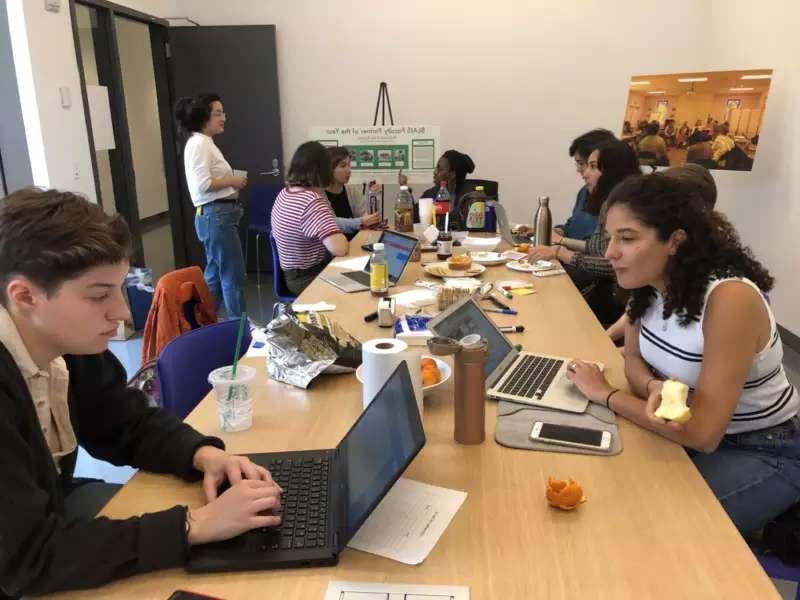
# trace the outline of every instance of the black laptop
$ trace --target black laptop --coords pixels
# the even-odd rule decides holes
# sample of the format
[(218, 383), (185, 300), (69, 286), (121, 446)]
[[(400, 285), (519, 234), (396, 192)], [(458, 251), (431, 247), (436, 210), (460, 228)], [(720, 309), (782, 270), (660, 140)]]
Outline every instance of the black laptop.
[(267, 468), (284, 491), (282, 498), (282, 523), (280, 527), (255, 529), (230, 540), (192, 547), (187, 569), (192, 572), (206, 572), (332, 565), (337, 563), (339, 554), (424, 445), (425, 437), (407, 365), (403, 360), (335, 449), (255, 454), (248, 455), (251, 460)]

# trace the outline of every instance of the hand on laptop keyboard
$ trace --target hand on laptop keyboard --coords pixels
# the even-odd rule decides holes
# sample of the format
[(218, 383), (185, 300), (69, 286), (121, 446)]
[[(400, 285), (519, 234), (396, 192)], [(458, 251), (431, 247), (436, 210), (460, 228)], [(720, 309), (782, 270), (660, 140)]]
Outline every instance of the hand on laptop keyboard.
[[(202, 507), (190, 510), (188, 514), (189, 529), (188, 534), (189, 543), (193, 545), (229, 539), (252, 529), (264, 527), (275, 527), (281, 524), (281, 489), (272, 481), (245, 479), (234, 484), (217, 498)], [(266, 510), (277, 514), (263, 514)]]

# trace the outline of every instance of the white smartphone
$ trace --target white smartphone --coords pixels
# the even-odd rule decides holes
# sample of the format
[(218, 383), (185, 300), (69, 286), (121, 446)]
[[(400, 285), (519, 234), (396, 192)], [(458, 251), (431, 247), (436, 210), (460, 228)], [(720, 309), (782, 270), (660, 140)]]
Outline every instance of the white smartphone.
[(549, 423), (538, 421), (534, 423), (530, 438), (535, 441), (598, 450), (609, 450), (611, 441), (611, 432), (607, 431)]

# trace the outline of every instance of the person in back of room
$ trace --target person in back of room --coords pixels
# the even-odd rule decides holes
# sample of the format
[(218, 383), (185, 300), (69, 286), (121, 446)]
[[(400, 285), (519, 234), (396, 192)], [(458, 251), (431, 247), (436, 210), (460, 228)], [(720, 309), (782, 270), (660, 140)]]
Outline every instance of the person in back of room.
[(217, 308), (223, 301), (228, 318), (238, 318), (246, 309), (244, 290), (245, 280), (245, 267), (239, 231), (239, 223), (243, 215), (243, 210), (238, 200), (240, 191), (247, 185), (247, 177), (234, 175), (232, 168), (212, 139), (225, 131), (226, 117), (220, 97), (214, 94), (204, 94), (191, 98), (182, 98), (176, 103), (175, 115), (182, 132), (189, 134), (183, 150), (186, 183), (195, 209), (195, 227), (198, 238), (203, 245), (206, 259), (204, 277)]
[(278, 194), (271, 213), (272, 231), (278, 250), (279, 260), (288, 288), (293, 295), (298, 296), (326, 266), (333, 256), (345, 256), (349, 249), (348, 240), (338, 227), (335, 215), (328, 201), (323, 194), (333, 179), (330, 156), (323, 145), (315, 141), (309, 141), (300, 145), (292, 157), (285, 187)]
[(647, 124), (645, 131), (646, 135), (638, 142), (638, 150), (640, 154), (645, 153), (652, 154), (656, 161), (662, 162), (667, 160), (667, 148), (664, 138), (659, 135), (659, 124), (656, 120)]
[(714, 132), (714, 137), (712, 141), (712, 160), (716, 162), (719, 166), (725, 166), (724, 156), (735, 147), (735, 143), (733, 139), (729, 134), (729, 126), (727, 122), (724, 123), (715, 125)]
[[(632, 291), (625, 334), (625, 372), (631, 392), (614, 389), (595, 365), (578, 360), (568, 363), (568, 376), (591, 401), (605, 405), (632, 422), (684, 446), (698, 470), (740, 532), (746, 535), (754, 532), (800, 501), (800, 398), (782, 366), (783, 348), (775, 319), (766, 296), (775, 281), (742, 243), (734, 227), (719, 212), (711, 211), (698, 192), (690, 192), (676, 179), (658, 173), (630, 178), (615, 189), (608, 200), (606, 230), (611, 239), (607, 252), (621, 286)], [(690, 417), (683, 423), (656, 418), (666, 379), (679, 381), (689, 387)]]
[[(98, 586), (130, 575), (185, 565), (192, 545), (228, 539), (254, 528), (279, 525), (278, 516), (261, 516), (263, 511), (279, 509), (281, 492), (267, 471), (244, 457), (226, 454), (222, 440), (203, 435), (161, 408), (150, 406), (144, 392), (127, 386), (125, 370), (107, 347), (120, 321), (131, 317), (122, 289), (128, 270), (132, 239), (123, 217), (106, 215), (100, 206), (68, 192), (25, 189), (0, 201), (0, 474), (0, 597), (30, 596)], [(203, 481), (205, 502), (192, 508), (180, 506), (119, 520), (94, 516), (121, 486), (73, 477), (79, 445), (96, 458), (157, 473), (176, 475), (188, 481)], [(227, 481), (232, 485), (218, 497), (218, 488)]]
[(627, 177), (640, 174), (639, 161), (634, 151), (625, 143), (614, 139), (599, 143), (591, 153), (583, 177), (589, 192), (586, 209), (590, 213), (598, 216), (599, 220), (594, 232), (587, 240), (567, 239), (553, 231), (551, 246), (534, 246), (529, 249), (528, 260), (559, 260), (584, 296), (600, 322), (606, 327), (616, 321), (622, 312), (614, 296), (614, 272), (609, 262), (604, 256), (607, 242), (601, 226), (605, 202), (612, 189)]
[(381, 215), (379, 211), (368, 215), (368, 209), (361, 185), (348, 185), (351, 175), (351, 158), (347, 147), (335, 146), (327, 149), (332, 164), (332, 181), (325, 189), (326, 196), (334, 212), (339, 229), (351, 240), (359, 230), (372, 228), (378, 226), (381, 221)]
[[(465, 229), (466, 224), (462, 222), (460, 202), (461, 197), (470, 191), (464, 185), (467, 175), (473, 172), (475, 168), (475, 164), (469, 156), (456, 150), (446, 150), (438, 160), (433, 173), (434, 186), (426, 190), (421, 194), (420, 198), (436, 198), (439, 191), (441, 182), (445, 181), (451, 197), (450, 214), (450, 227), (454, 230), (461, 230)], [(415, 222), (419, 221), (417, 205), (415, 203)], [(401, 185), (404, 184), (402, 178), (400, 178)]]
[[(590, 237), (597, 227), (598, 221), (598, 216), (586, 210), (586, 205), (589, 194), (588, 188), (584, 180), (584, 184), (578, 191), (571, 215), (564, 224), (555, 226), (553, 231), (563, 238), (566, 246), (568, 240), (583, 242)], [(597, 145), (603, 142), (617, 139), (611, 131), (598, 128), (585, 133), (574, 139), (568, 148), (569, 155), (574, 161), (576, 171), (582, 180), (587, 166), (588, 158)], [(533, 235), (533, 228), (531, 224), (516, 225), (515, 233), (522, 235)], [(576, 244), (575, 249), (584, 249), (584, 244)]]
[[(663, 174), (676, 180), (686, 187), (687, 193), (698, 193), (709, 210), (714, 210), (717, 198), (717, 188), (713, 177), (710, 171), (699, 164), (688, 163), (683, 165), (672, 167), (662, 171)], [(627, 317), (623, 314), (614, 324), (607, 328), (606, 333), (615, 343), (623, 339)]]

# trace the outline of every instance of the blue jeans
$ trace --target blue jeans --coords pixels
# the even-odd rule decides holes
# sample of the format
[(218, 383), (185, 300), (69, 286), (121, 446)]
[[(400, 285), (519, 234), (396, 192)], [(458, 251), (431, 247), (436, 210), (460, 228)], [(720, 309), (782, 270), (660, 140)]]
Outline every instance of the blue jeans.
[(245, 264), (239, 234), (239, 223), (244, 212), (238, 203), (213, 203), (202, 206), (202, 214), (195, 216), (195, 227), (198, 238), (204, 247), (206, 258), (204, 277), (215, 303), (216, 309), (223, 300), (228, 318), (238, 318), (246, 309), (244, 292), (245, 278)]
[(692, 460), (740, 532), (744, 534), (756, 531), (800, 501), (800, 419), (796, 416), (784, 423), (765, 429), (739, 434), (726, 435), (716, 450), (708, 455), (688, 450)]

